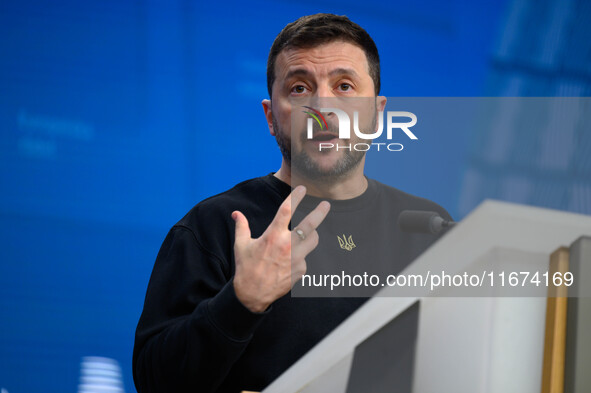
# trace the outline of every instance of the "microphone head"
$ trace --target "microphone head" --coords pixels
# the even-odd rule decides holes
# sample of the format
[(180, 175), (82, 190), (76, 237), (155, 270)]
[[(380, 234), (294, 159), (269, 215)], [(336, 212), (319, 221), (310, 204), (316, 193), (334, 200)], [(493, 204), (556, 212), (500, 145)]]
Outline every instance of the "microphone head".
[(419, 233), (436, 234), (440, 232), (443, 227), (443, 219), (437, 212), (429, 211), (409, 210), (405, 210), (399, 214), (398, 223), (400, 229), (405, 232)]

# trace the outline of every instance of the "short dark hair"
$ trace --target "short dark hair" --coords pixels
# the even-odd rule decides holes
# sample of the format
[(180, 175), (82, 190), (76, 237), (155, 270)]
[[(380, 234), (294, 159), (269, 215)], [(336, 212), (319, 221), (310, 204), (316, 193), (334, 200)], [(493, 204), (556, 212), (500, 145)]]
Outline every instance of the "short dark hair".
[(357, 45), (365, 52), (369, 68), (368, 72), (374, 83), (375, 94), (378, 95), (380, 90), (380, 68), (378, 51), (374, 41), (365, 30), (345, 16), (322, 13), (304, 16), (285, 26), (275, 39), (271, 47), (267, 63), (267, 84), (269, 96), (272, 97), (272, 87), (276, 77), (275, 72), (276, 57), (284, 50), (290, 48), (312, 48), (322, 44), (340, 40)]

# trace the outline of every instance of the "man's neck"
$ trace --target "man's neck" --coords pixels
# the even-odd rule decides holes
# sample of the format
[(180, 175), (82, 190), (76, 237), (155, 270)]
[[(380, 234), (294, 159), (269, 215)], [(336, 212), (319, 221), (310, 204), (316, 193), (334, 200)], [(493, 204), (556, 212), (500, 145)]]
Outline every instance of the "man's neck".
[(354, 168), (350, 173), (334, 182), (329, 182), (324, 179), (315, 181), (299, 176), (293, 173), (290, 166), (283, 160), (281, 168), (273, 175), (293, 188), (299, 185), (304, 185), (307, 189), (307, 194), (315, 197), (336, 200), (342, 200), (351, 199), (359, 196), (365, 192), (368, 186), (367, 178), (363, 175), (364, 161), (360, 162), (358, 167)]

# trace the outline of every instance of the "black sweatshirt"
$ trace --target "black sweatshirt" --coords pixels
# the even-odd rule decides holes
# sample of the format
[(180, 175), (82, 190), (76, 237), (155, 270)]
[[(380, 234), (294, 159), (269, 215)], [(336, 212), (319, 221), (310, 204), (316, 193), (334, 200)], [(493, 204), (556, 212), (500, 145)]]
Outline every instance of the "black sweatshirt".
[[(230, 213), (238, 209), (247, 217), (253, 238), (259, 237), (273, 219), (279, 206), (291, 191), (290, 186), (271, 175), (246, 181), (223, 193), (200, 202), (170, 230), (159, 251), (148, 286), (144, 308), (137, 327), (133, 357), (133, 374), (137, 392), (238, 392), (242, 390), (262, 390), (358, 308), (367, 299), (363, 297), (328, 297), (339, 293), (322, 288), (295, 288), (292, 292), (314, 297), (292, 297), (290, 293), (279, 299), (263, 314), (253, 313), (241, 304), (234, 292), (232, 281), (235, 269), (233, 251), (235, 225)], [(331, 211), (319, 228), (320, 246), (307, 257), (308, 274), (324, 274), (329, 270), (338, 274), (344, 269), (351, 275), (367, 271), (396, 274), (437, 239), (430, 235), (401, 233), (396, 226), (397, 217), (402, 210), (408, 209), (437, 211), (445, 218), (449, 218), (447, 212), (435, 203), (405, 193), (369, 179), (368, 188), (361, 196), (348, 200), (331, 201)], [(315, 207), (320, 200), (306, 196), (292, 221), (298, 223), (297, 215)], [(390, 255), (387, 267), (382, 262), (372, 267), (367, 261), (376, 259), (376, 248), (380, 255)], [(326, 263), (328, 254), (334, 262)], [(355, 247), (347, 247), (351, 239)], [(359, 296), (357, 292), (346, 296)]]

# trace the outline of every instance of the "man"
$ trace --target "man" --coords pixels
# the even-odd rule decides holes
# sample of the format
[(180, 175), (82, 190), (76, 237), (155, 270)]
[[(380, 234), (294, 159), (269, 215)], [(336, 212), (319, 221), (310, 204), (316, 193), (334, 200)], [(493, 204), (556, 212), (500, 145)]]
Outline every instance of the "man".
[[(385, 98), (379, 96), (379, 56), (373, 40), (363, 29), (345, 17), (327, 14), (318, 14), (301, 18), (285, 27), (275, 40), (269, 54), (267, 77), (270, 98), (262, 103), (271, 134), (275, 136), (282, 153), (281, 167), (276, 173), (241, 183), (230, 190), (201, 202), (171, 229), (158, 254), (148, 288), (143, 312), (138, 325), (134, 350), (134, 378), (138, 392), (230, 392), (263, 389), (361, 305), (364, 298), (333, 298), (291, 297), (290, 290), (306, 271), (322, 269), (323, 253), (311, 263), (309, 258), (326, 232), (331, 239), (329, 248), (337, 246), (335, 233), (343, 232), (349, 246), (338, 250), (353, 251), (352, 240), (361, 246), (369, 236), (378, 244), (388, 244), (384, 251), (397, 257), (387, 265), (395, 274), (435, 240), (431, 236), (409, 237), (390, 227), (402, 209), (436, 210), (447, 217), (447, 213), (435, 204), (383, 185), (363, 176), (365, 154), (349, 150), (318, 151), (319, 143), (344, 143), (333, 130), (334, 118), (328, 113), (328, 129), (315, 132), (313, 140), (306, 139), (299, 128), (292, 130), (292, 106), (294, 100), (313, 100), (323, 97), (371, 97), (374, 113), (384, 108)], [(338, 260), (353, 271), (360, 271), (359, 260), (351, 251)], [(291, 228), (292, 213), (299, 206), (303, 212)], [(331, 219), (321, 226), (330, 209)], [(369, 226), (376, 230), (358, 230)]]

